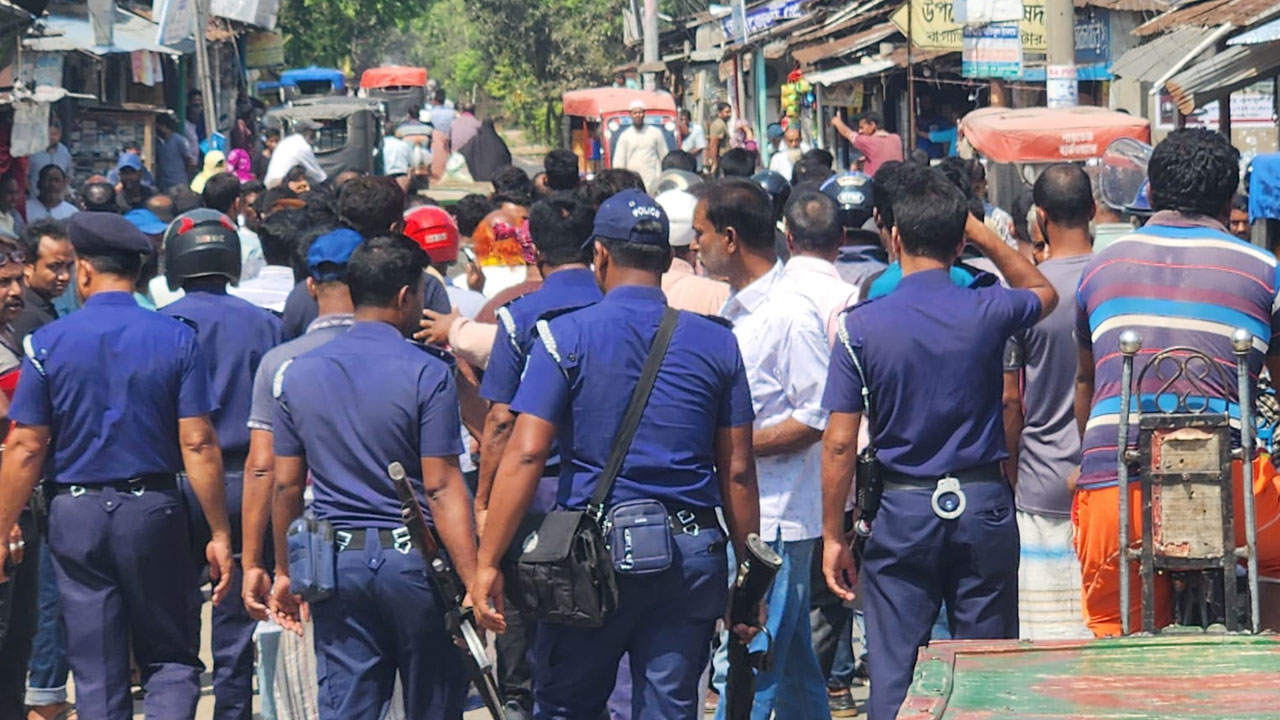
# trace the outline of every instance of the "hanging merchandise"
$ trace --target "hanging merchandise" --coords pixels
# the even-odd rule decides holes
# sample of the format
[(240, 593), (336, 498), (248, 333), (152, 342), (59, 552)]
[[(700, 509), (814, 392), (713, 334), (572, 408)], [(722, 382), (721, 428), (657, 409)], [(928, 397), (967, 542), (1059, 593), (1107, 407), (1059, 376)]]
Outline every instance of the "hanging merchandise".
[(803, 73), (797, 68), (788, 74), (788, 82), (783, 84), (780, 89), (781, 113), (784, 117), (794, 119), (800, 116), (801, 110), (810, 109), (815, 105), (815, 97), (812, 85), (803, 78)]

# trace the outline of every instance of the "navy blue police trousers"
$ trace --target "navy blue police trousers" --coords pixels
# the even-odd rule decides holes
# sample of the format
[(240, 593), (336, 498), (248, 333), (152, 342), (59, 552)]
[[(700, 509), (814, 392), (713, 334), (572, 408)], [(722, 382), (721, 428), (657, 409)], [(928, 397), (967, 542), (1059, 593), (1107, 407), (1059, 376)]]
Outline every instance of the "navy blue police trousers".
[(616, 680), (619, 662), (625, 652), (629, 657), (632, 686), (632, 718), (700, 719), (702, 712), (698, 682), (708, 661), (716, 621), (724, 615), (727, 602), (728, 574), (725, 533), (719, 528), (703, 528), (696, 534), (677, 534), (673, 539), (674, 557), (671, 567), (661, 572), (642, 575), (618, 574), (619, 606), (601, 628), (590, 629), (539, 623), (532, 649), (534, 678), (535, 716), (538, 720), (598, 720), (603, 714)]
[(328, 598), (311, 604), (318, 680), (319, 720), (345, 720), (383, 717), (392, 698), (395, 676), (399, 673), (404, 694), (405, 714), (411, 720), (461, 720), (466, 697), (467, 677), (459, 653), (444, 625), (444, 605), (427, 575), (425, 561), (419, 552), (380, 547), (377, 530), (354, 530), (365, 535), (364, 547), (337, 552), (335, 591)]
[(63, 487), (51, 502), (49, 540), (67, 635), (67, 656), (76, 682), (76, 703), (80, 717), (98, 720), (128, 720), (134, 716), (130, 685), (130, 652), (136, 661), (145, 693), (145, 716), (150, 720), (193, 718), (200, 691), (199, 677), (204, 667), (198, 658), (200, 601), (189, 543), (187, 513), (179, 490), (147, 490), (137, 494), (108, 488), (84, 490)]
[(926, 645), (944, 600), (954, 639), (1016, 638), (1018, 634), (1017, 588), (1019, 545), (1012, 490), (1004, 479), (964, 484), (968, 507), (958, 519), (941, 520), (931, 508), (932, 489), (886, 490), (863, 555), (862, 586), (866, 622), (871, 688), (869, 702), (870, 720), (892, 720), (905, 698), (912, 678), (919, 647)]

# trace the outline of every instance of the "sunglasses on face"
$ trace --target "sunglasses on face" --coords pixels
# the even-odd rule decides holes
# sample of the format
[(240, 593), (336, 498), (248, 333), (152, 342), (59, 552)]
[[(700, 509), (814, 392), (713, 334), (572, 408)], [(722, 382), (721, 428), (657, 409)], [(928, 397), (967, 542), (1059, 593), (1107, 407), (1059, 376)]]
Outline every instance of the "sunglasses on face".
[(0, 268), (11, 262), (17, 264), (23, 264), (26, 259), (25, 253), (20, 250), (15, 250), (8, 252), (0, 252)]

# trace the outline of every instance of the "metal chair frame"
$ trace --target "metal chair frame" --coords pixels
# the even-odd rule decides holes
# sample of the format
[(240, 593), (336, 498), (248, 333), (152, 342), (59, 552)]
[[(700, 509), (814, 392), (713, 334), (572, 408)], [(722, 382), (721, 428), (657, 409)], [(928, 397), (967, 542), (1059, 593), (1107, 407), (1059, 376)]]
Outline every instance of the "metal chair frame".
[[(1235, 606), (1235, 567), (1240, 558), (1247, 561), (1251, 632), (1259, 632), (1258, 572), (1252, 459), (1254, 454), (1255, 424), (1248, 359), (1254, 337), (1247, 330), (1237, 329), (1232, 338), (1236, 372), (1236, 387), (1240, 418), (1240, 447), (1231, 449), (1229, 414), (1210, 412), (1209, 381), (1216, 380), (1224, 387), (1230, 387), (1230, 374), (1209, 356), (1191, 347), (1166, 348), (1148, 360), (1137, 377), (1138, 402), (1132, 411), (1134, 361), (1142, 340), (1132, 329), (1121, 333), (1119, 343), (1123, 362), (1118, 430), (1119, 540), (1121, 560), (1118, 564), (1122, 635), (1130, 634), (1131, 584), (1129, 574), (1131, 562), (1139, 562), (1142, 599), (1142, 632), (1156, 633), (1154, 610), (1154, 578), (1156, 570), (1222, 570), (1228, 630), (1240, 630), (1232, 610)], [(1183, 492), (1187, 498), (1198, 493), (1216, 493), (1220, 499), (1221, 539), (1216, 552), (1169, 554), (1157, 543), (1155, 518), (1165, 492)], [(1173, 433), (1188, 433), (1205, 442), (1203, 452), (1184, 454), (1181, 467), (1165, 467), (1155, 449), (1176, 446), (1163, 444)], [(1133, 548), (1129, 535), (1129, 466), (1138, 463), (1142, 506), (1140, 543)], [(1242, 460), (1245, 547), (1235, 547), (1234, 499), (1231, 462)], [(1163, 398), (1173, 398), (1173, 407), (1168, 412), (1142, 413), (1141, 389), (1149, 374), (1162, 384), (1155, 396), (1158, 410)], [(1128, 430), (1135, 419), (1138, 427), (1138, 446), (1130, 447)], [(1183, 392), (1172, 389), (1182, 381)]]

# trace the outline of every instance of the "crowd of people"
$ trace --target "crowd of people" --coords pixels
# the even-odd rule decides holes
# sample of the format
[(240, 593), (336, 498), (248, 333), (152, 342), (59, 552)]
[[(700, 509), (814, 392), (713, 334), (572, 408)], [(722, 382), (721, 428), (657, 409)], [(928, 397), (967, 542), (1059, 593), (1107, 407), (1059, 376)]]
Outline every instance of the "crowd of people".
[[(88, 177), (69, 200), (55, 134), (22, 216), (19, 186), (1, 185), (0, 278), (0, 404), (11, 427), (0, 467), (0, 717), (128, 719), (138, 686), (148, 718), (192, 718), (199, 695), (199, 587), (209, 584), (215, 718), (250, 719), (256, 682), (264, 718), (459, 718), (468, 704), (467, 679), (446, 627), (447, 599), (427, 579), (428, 558), (410, 540), (389, 465), (400, 464), (492, 642), (506, 718), (684, 718), (725, 713), (728, 633), (761, 648), (767, 630), (774, 661), (756, 676), (752, 718), (855, 717), (851, 686), (870, 682), (869, 716), (891, 719), (907, 695), (918, 648), (935, 638), (1065, 638), (1119, 633), (1116, 455), (1121, 330), (1138, 329), (1146, 349), (1189, 345), (1231, 364), (1234, 329), (1252, 332), (1251, 372), (1279, 371), (1276, 257), (1235, 237), (1239, 155), (1219, 134), (1175, 130), (1150, 158), (1150, 218), (1122, 217), (1100, 203), (1087, 172), (1073, 164), (1049, 166), (1013, 214), (990, 205), (981, 162), (904, 162), (900, 142), (869, 112), (849, 134), (862, 157), (838, 173), (831, 155), (784, 131), (767, 170), (729, 131), (727, 115), (680, 151), (655, 146), (636, 107), (634, 132), (619, 139), (618, 166), (584, 180), (572, 151), (551, 150), (536, 178), (509, 164), (492, 169), (493, 191), (441, 208), (400, 175), (327, 174), (315, 162), (305, 123), (256, 154), (206, 151), (198, 175), (177, 125), (161, 132), (154, 179), (126, 147), (111, 177)], [(584, 628), (547, 611), (579, 599), (529, 585), (525, 568), (552, 553), (567, 511), (581, 512), (613, 548), (606, 577), (615, 594)], [(775, 550), (782, 564), (753, 625), (723, 626), (730, 585), (751, 533)], [(1253, 460), (1262, 575), (1280, 578), (1280, 485), (1268, 456)], [(292, 535), (321, 524), (333, 579), (301, 561)], [(874, 467), (884, 486), (877, 513), (855, 506), (854, 477)], [(483, 132), (440, 101), (428, 114), (434, 133)], [(1262, 624), (1280, 628), (1280, 599), (1265, 585)], [(629, 523), (656, 506), (660, 540)], [(1159, 622), (1171, 622), (1167, 580), (1155, 596)]]

